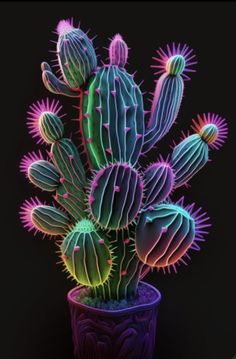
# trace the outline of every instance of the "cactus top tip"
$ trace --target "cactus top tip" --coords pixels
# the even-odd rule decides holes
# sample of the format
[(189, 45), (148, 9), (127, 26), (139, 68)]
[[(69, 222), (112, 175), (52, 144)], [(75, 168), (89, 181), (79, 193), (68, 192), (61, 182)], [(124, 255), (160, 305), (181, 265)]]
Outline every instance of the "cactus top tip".
[(84, 218), (76, 223), (75, 227), (73, 229), (74, 232), (85, 233), (90, 233), (96, 230), (96, 229), (92, 221), (88, 219)]
[(127, 62), (128, 54), (128, 47), (126, 43), (123, 39), (121, 35), (118, 32), (112, 39), (109, 48), (109, 52), (110, 64), (112, 65), (116, 65), (124, 68)]
[(74, 29), (73, 22), (70, 20), (61, 20), (60, 22), (59, 20), (58, 26), (57, 24), (56, 30), (59, 36), (64, 35), (65, 35)]

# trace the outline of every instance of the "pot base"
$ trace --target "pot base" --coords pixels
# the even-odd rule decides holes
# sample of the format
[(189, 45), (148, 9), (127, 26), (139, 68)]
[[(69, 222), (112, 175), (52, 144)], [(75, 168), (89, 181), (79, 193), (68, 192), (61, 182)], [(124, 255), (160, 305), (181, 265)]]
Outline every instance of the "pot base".
[(68, 294), (68, 299), (71, 315), (71, 319), (75, 359), (152, 359), (155, 344), (157, 311), (161, 296), (158, 290), (152, 286), (141, 281), (139, 285), (147, 287), (147, 291), (153, 291), (152, 300), (146, 303), (139, 304), (122, 309), (116, 310), (112, 310), (100, 309), (83, 304), (76, 300), (79, 296), (82, 287), (77, 287), (71, 290)]

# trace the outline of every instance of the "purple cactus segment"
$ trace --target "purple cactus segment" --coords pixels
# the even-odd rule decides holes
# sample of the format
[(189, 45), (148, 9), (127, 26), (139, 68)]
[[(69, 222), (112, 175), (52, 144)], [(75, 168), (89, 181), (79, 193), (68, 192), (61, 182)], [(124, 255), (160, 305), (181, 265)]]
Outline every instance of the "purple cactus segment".
[(116, 66), (108, 66), (100, 69), (95, 76), (91, 78), (86, 88), (88, 95), (83, 97), (83, 102), (81, 118), (81, 125), (87, 151), (91, 164), (92, 168), (97, 169), (111, 162), (119, 161), (120, 162), (129, 162), (134, 165), (138, 160), (143, 142), (144, 128), (144, 116), (142, 95), (140, 90), (135, 83), (131, 75), (125, 72), (125, 70)]
[(194, 134), (183, 139), (178, 145), (174, 147), (170, 162), (174, 172), (175, 176), (175, 183), (174, 187), (176, 188), (186, 184), (201, 168), (203, 168), (208, 161), (208, 152), (209, 154), (208, 144), (203, 140), (199, 134)]
[(164, 161), (160, 161), (152, 164), (146, 169), (144, 173), (145, 193), (145, 207), (164, 201), (170, 194), (173, 189), (174, 183), (174, 174), (172, 169), (169, 163)]
[(127, 227), (136, 217), (141, 206), (143, 194), (143, 182), (138, 172), (128, 164), (124, 163), (114, 163), (98, 171), (95, 175), (91, 184), (89, 195), (89, 205), (92, 216), (101, 227), (112, 229), (119, 229)]
[(162, 74), (166, 72), (173, 75), (180, 74), (183, 76), (184, 80), (190, 80), (188, 74), (196, 71), (194, 68), (197, 63), (196, 59), (196, 55), (194, 54), (192, 49), (186, 44), (182, 45), (179, 42), (178, 44), (172, 43), (171, 45), (167, 45), (165, 49), (160, 48), (156, 51), (157, 53), (157, 57), (153, 57), (156, 63), (150, 67), (152, 67), (157, 70), (154, 75)]
[(81, 87), (93, 73), (97, 66), (97, 60), (94, 48), (92, 42), (88, 37), (82, 30), (78, 28), (74, 28), (72, 24), (66, 20), (63, 20), (59, 22), (57, 29), (59, 37), (58, 39), (57, 46), (58, 61), (64, 80), (70, 89), (75, 90), (79, 90)]
[(38, 101), (30, 106), (28, 111), (27, 124), (29, 131), (29, 132), (32, 136), (32, 137), (37, 139), (37, 143), (43, 143), (45, 140), (40, 129), (40, 123), (42, 118), (44, 118), (44, 114), (50, 114), (50, 115), (55, 117), (56, 119), (56, 128), (55, 128), (57, 133), (61, 136), (63, 132), (62, 125), (59, 120), (64, 116), (60, 114), (62, 107), (61, 105), (60, 107), (59, 101), (54, 100), (50, 102), (48, 98), (46, 100)]
[(144, 140), (144, 144), (142, 149), (142, 153), (146, 153), (169, 131), (176, 119), (178, 114), (183, 95), (184, 84), (181, 76), (179, 75), (174, 76), (164, 73), (157, 82), (154, 94), (150, 116), (150, 118), (147, 124), (146, 129)]
[(51, 206), (43, 205), (36, 197), (35, 199), (31, 198), (30, 200), (26, 200), (23, 204), (21, 208), (20, 214), (22, 222), (25, 228), (26, 228), (30, 231), (33, 230), (36, 232), (40, 231), (40, 232), (51, 235), (62, 235), (67, 233), (71, 225), (71, 222), (67, 214), (61, 210)]
[(109, 51), (110, 65), (115, 65), (121, 67), (125, 67), (127, 61), (128, 55), (128, 47), (127, 45), (120, 34), (116, 34), (113, 38), (111, 42), (109, 47)]
[(60, 247), (61, 251), (61, 256), (66, 267), (70, 274), (76, 279), (78, 283), (94, 287), (98, 286), (107, 281), (111, 271), (112, 265), (112, 254), (106, 243), (107, 239), (105, 235), (96, 230), (93, 223), (87, 219), (79, 220), (74, 227), (64, 239)]
[(228, 131), (227, 123), (226, 123), (225, 119), (216, 114), (206, 113), (208, 114), (203, 114), (202, 116), (198, 115), (197, 120), (193, 120), (193, 124), (192, 127), (194, 131), (200, 135), (203, 140), (207, 143), (210, 148), (215, 149), (219, 149), (224, 143), (227, 137)]
[(136, 230), (136, 250), (139, 257), (142, 262), (151, 266), (159, 268), (172, 266), (176, 271), (176, 265), (186, 261), (183, 259), (188, 257), (187, 253), (189, 249), (199, 249), (197, 242), (200, 241), (204, 241), (203, 235), (207, 233), (206, 228), (210, 226), (208, 222), (209, 219), (205, 213), (199, 214), (200, 210), (193, 212), (193, 205), (184, 208), (183, 205), (169, 203), (165, 203), (156, 205), (151, 209), (144, 210), (141, 215)]

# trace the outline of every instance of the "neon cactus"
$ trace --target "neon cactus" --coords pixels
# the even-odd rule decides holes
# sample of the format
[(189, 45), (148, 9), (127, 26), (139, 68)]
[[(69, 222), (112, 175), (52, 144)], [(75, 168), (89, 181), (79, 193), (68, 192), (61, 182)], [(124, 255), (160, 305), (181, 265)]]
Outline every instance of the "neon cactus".
[[(182, 100), (185, 81), (189, 79), (188, 73), (194, 72), (195, 56), (187, 45), (174, 44), (165, 50), (159, 49), (153, 66), (161, 76), (157, 82), (150, 111), (144, 111), (142, 91), (125, 68), (128, 56), (128, 47), (119, 33), (111, 40), (109, 51), (109, 64), (98, 65), (93, 43), (80, 28), (75, 28), (71, 21), (61, 20), (57, 28), (58, 37), (57, 48), (58, 65), (61, 73), (59, 80), (45, 61), (41, 65), (43, 82), (48, 90), (53, 93), (78, 98), (80, 111), (78, 117), (79, 139), (84, 150), (79, 151), (71, 139), (66, 137), (59, 102), (46, 100), (40, 101), (30, 107), (28, 119), (29, 132), (40, 143), (50, 144), (49, 158), (44, 158), (41, 153), (32, 153), (23, 157), (20, 168), (34, 185), (45, 191), (54, 192), (55, 206), (49, 206), (40, 202), (37, 198), (25, 201), (20, 212), (24, 227), (53, 236), (62, 236), (59, 246), (61, 259), (71, 276), (79, 283), (89, 287), (91, 295), (105, 300), (135, 297), (139, 281), (148, 271), (147, 267), (165, 271), (177, 270), (179, 263), (187, 264), (190, 249), (199, 250), (199, 243), (205, 240), (209, 223), (207, 215), (192, 204), (185, 205), (182, 198), (174, 204), (170, 199), (175, 189), (187, 183), (208, 161), (210, 149), (219, 148), (227, 137), (227, 127), (224, 119), (217, 115), (203, 113), (192, 125), (194, 133), (185, 136), (164, 161), (163, 157), (142, 169), (140, 157), (145, 154), (161, 140), (175, 122)], [(149, 120), (144, 120), (145, 114), (149, 114)]]

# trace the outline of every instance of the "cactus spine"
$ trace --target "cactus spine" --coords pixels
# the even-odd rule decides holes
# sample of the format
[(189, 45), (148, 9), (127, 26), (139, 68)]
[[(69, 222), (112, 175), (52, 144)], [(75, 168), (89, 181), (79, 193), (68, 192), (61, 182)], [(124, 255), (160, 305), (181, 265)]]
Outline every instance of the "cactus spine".
[[(45, 62), (41, 64), (43, 82), (49, 91), (56, 94), (77, 98), (80, 103), (78, 117), (79, 136), (83, 150), (79, 151), (73, 140), (67, 136), (60, 104), (56, 101), (42, 100), (30, 106), (27, 122), (30, 134), (40, 143), (49, 146), (49, 158), (45, 158), (40, 151), (31, 153), (23, 157), (20, 169), (35, 186), (47, 192), (54, 192), (55, 205), (49, 206), (34, 198), (24, 201), (20, 215), (25, 228), (60, 238), (59, 253), (67, 271), (76, 282), (89, 287), (91, 296), (97, 296), (104, 300), (130, 298), (135, 296), (138, 283), (147, 266), (165, 271), (176, 270), (179, 263), (187, 264), (190, 249), (199, 250), (199, 243), (205, 240), (209, 225), (207, 214), (191, 205), (185, 205), (183, 199), (176, 202), (171, 201), (172, 192), (189, 181), (208, 161), (210, 149), (220, 148), (227, 136), (227, 124), (220, 116), (208, 113), (197, 117), (192, 126), (193, 132), (176, 145), (166, 161), (162, 158), (142, 169), (140, 155), (146, 155), (170, 129), (176, 119), (182, 99), (185, 81), (189, 79), (188, 73), (194, 72), (195, 56), (187, 45), (173, 44), (165, 49), (158, 49), (153, 66), (160, 75), (155, 88), (151, 111), (144, 111), (142, 92), (133, 77), (125, 68), (128, 56), (128, 46), (119, 34), (114, 36), (109, 47), (109, 63), (98, 66), (92, 40), (79, 28), (74, 27), (71, 21), (63, 20), (58, 23), (57, 59), (61, 75), (58, 79), (53, 73), (50, 65)], [(150, 112), (149, 119), (145, 122), (143, 116)]]

